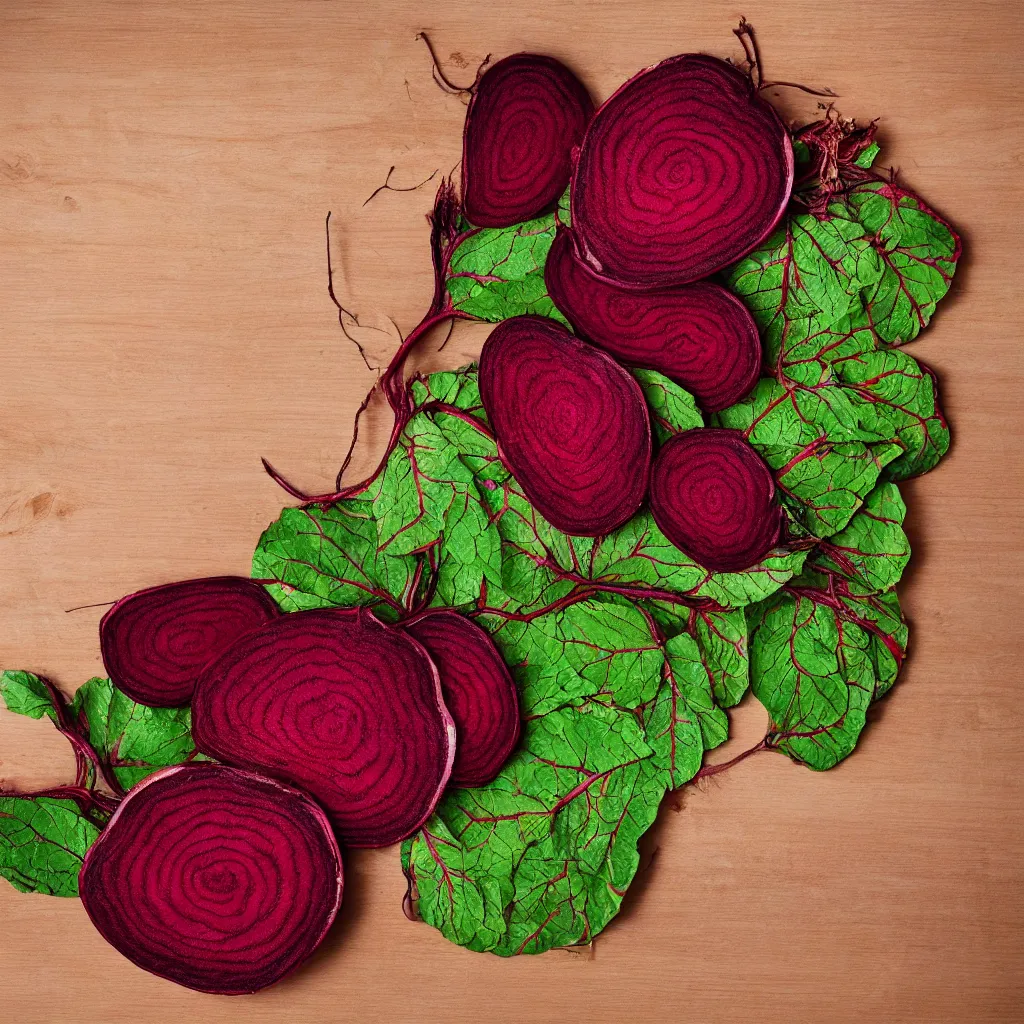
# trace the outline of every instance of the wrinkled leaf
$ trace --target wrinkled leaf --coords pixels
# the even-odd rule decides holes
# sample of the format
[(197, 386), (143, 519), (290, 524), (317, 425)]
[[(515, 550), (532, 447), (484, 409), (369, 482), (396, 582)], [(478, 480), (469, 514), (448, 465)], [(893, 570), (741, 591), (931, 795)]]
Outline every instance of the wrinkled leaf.
[(85, 817), (74, 801), (47, 797), (20, 797), (2, 795), (0, 799), (0, 874), (20, 891), (67, 897), (78, 896), (78, 877), (85, 854), (99, 834), (98, 828)]
[(17, 670), (0, 672), (0, 697), (9, 711), (35, 719), (40, 719), (45, 716), (57, 723), (57, 714), (52, 695), (45, 682), (33, 673)]
[(191, 760), (197, 756), (191, 734), (191, 708), (154, 708), (135, 703), (105, 678), (91, 678), (77, 690), (71, 711), (77, 719), (81, 714), (86, 718), (89, 742), (103, 761), (110, 766), (121, 785), (127, 789), (158, 769)]
[(550, 317), (568, 325), (548, 295), (544, 279), (544, 267), (556, 230), (555, 214), (550, 214), (531, 221), (505, 228), (471, 229), (452, 255), (446, 284), (455, 308), (490, 322), (497, 322), (517, 315), (532, 314)]
[(252, 576), (258, 579), (277, 579), (282, 583), (268, 588), (284, 611), (293, 611), (322, 607), (367, 605), (384, 619), (394, 619), (412, 583), (417, 559), (410, 556), (384, 556), (377, 549), (377, 526), (370, 501), (352, 499), (334, 503), (328, 507), (285, 508), (279, 519), (262, 534), (253, 558)]
[(654, 370), (635, 368), (630, 371), (640, 384), (649, 408), (652, 428), (657, 440), (662, 444), (677, 432), (704, 426), (703, 418), (692, 395), (667, 377)]

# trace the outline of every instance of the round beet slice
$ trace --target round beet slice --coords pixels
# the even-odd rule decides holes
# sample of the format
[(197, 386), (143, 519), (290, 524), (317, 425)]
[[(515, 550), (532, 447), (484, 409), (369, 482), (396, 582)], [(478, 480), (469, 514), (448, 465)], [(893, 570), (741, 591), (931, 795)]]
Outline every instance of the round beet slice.
[(646, 404), (636, 380), (609, 356), (577, 338), (552, 319), (522, 315), (502, 322), (488, 336), (479, 359), (479, 383), (482, 402), (497, 436), (501, 456), (537, 510), (556, 528), (576, 535), (597, 536), (620, 526), (637, 511), (646, 491), (651, 453), (651, 436)]
[(488, 634), (473, 622), (452, 610), (430, 611), (404, 627), (427, 651), (437, 667), (444, 699), (455, 723), (457, 745), (450, 785), (470, 788), (485, 785), (496, 777), (517, 744), (520, 731), (520, 716), (517, 689), (506, 665)]
[(554, 206), (570, 182), (572, 149), (580, 144), (594, 107), (585, 87), (565, 65), (550, 57), (522, 52), (505, 58), (488, 68), (477, 84), (467, 111), (464, 134), (462, 185), (463, 208), (466, 218), (477, 227), (503, 227), (534, 218)]
[(723, 429), (695, 429), (679, 433), (663, 445), (652, 465), (649, 502), (655, 521), (669, 540), (707, 569), (715, 571), (738, 571), (757, 565), (779, 541), (782, 525), (782, 512), (775, 498), (775, 481), (771, 470), (738, 431)]
[(167, 768), (146, 778), (129, 793), (87, 854), (80, 873), (80, 895), (88, 915), (104, 938), (139, 967), (190, 989), (219, 994), (247, 994), (272, 985), (303, 962), (318, 947), (334, 920), (342, 899), (343, 871), (340, 852), (324, 812), (308, 796), (279, 782), (227, 766), (198, 763)]
[(219, 760), (278, 777), (311, 793), (326, 810), (341, 841), (353, 847), (373, 847), (391, 844), (411, 834), (429, 817), (448, 780), (455, 752), (455, 729), (442, 697), (437, 670), (422, 646), (404, 632), (386, 627), (367, 611), (326, 609), (287, 614), (244, 636), (201, 674), (192, 702), (193, 734), (198, 749)]
[(243, 634), (279, 616), (277, 604), (261, 585), (243, 577), (217, 577), (177, 582), (146, 589), (122, 598), (105, 614), (100, 623), (100, 642), (104, 664), (112, 682), (135, 702), (154, 707), (171, 707), (189, 704), (199, 672)]
[(579, 334), (627, 364), (653, 369), (668, 376), (692, 393), (706, 412), (722, 410), (742, 399), (757, 382), (761, 361), (761, 344), (756, 324), (744, 304), (720, 285), (708, 281), (640, 293), (620, 288), (598, 277), (578, 258), (571, 233), (561, 226), (550, 249), (545, 268), (545, 281), (550, 297)]
[(708, 55), (679, 55), (643, 71), (624, 84), (594, 115), (582, 144), (571, 193), (573, 227), (581, 246), (581, 255), (595, 271), (623, 287), (642, 290), (691, 282), (715, 273), (755, 248), (774, 228), (786, 209), (793, 183), (794, 161), (788, 132), (774, 109), (756, 93), (746, 75), (726, 62)]

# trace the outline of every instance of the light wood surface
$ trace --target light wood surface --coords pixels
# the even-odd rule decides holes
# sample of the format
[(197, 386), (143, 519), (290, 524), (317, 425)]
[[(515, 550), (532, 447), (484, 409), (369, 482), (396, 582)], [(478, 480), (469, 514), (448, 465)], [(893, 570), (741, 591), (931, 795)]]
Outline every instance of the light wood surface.
[[(347, 442), (352, 412), (374, 378), (340, 333), (325, 291), (324, 214), (333, 209), (341, 296), (363, 318), (371, 361), (395, 344), (388, 317), (407, 330), (426, 306), (431, 288), (424, 219), (433, 188), (363, 201), (395, 164), (394, 184), (408, 185), (458, 162), (463, 105), (434, 86), (418, 29), (430, 29), (451, 75), (469, 81), (482, 56), (536, 48), (570, 61), (600, 98), (640, 67), (685, 49), (736, 55), (734, 5), (657, 0), (405, 3), (2, 0), (0, 29), (0, 666), (45, 671), (69, 691), (100, 670), (96, 608), (65, 613), (159, 581), (247, 570), (254, 542), (287, 499), (259, 468), (262, 454), (308, 488), (329, 487)], [(400, 913), (404, 887), (396, 849), (350, 854), (343, 919), (312, 964), (276, 989), (241, 1000), (196, 995), (138, 971), (95, 935), (78, 901), (21, 895), (0, 881), (0, 1019), (12, 1022), (236, 1022), (1007, 1021), (1024, 1019), (1021, 634), (1023, 334), (1020, 318), (1024, 83), (1019, 15), (1012, 2), (753, 0), (742, 9), (758, 30), (769, 76), (833, 86), (844, 115), (882, 119), (883, 157), (963, 230), (967, 252), (949, 298), (912, 352), (939, 371), (956, 448), (936, 472), (904, 486), (915, 557), (901, 593), (912, 625), (912, 655), (896, 691), (876, 709), (856, 755), (824, 775), (762, 753), (663, 811), (624, 913), (589, 949), (506, 961), (461, 950)], [(0, 777), (21, 786), (66, 780), (71, 759), (49, 726), (0, 714)], [(427, 366), (457, 365), (475, 353), (483, 332), (466, 328)], [(733, 717), (739, 750), (763, 729), (763, 712), (747, 704)], [(368, 467), (385, 425), (378, 416), (356, 469)], [(789, 115), (812, 114), (814, 101), (793, 93), (782, 99)]]

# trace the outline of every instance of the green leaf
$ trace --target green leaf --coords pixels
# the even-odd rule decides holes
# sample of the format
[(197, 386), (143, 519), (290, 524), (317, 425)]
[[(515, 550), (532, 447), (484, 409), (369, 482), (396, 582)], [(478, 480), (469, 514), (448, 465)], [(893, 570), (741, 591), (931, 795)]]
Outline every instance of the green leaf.
[(78, 896), (78, 877), (85, 854), (99, 834), (98, 828), (84, 816), (74, 801), (47, 797), (0, 796), (0, 873), (19, 891), (69, 897)]
[(820, 216), (810, 213), (794, 215), (758, 249), (738, 262), (727, 273), (727, 285), (749, 306), (761, 330), (767, 364), (782, 370), (789, 365), (842, 347), (866, 350), (882, 345), (897, 345), (912, 340), (929, 321), (939, 300), (947, 293), (960, 253), (960, 241), (947, 223), (927, 208), (919, 198), (892, 182), (872, 181), (858, 184)]
[(496, 322), (523, 314), (532, 314), (550, 317), (568, 325), (548, 295), (544, 279), (544, 267), (556, 230), (555, 214), (505, 228), (471, 229), (452, 255), (446, 285), (455, 308), (487, 321)]
[(802, 585), (791, 587), (748, 610), (751, 689), (768, 711), (772, 722), (769, 742), (793, 758), (819, 770), (829, 769), (852, 752), (864, 726), (866, 710), (873, 699), (885, 692), (894, 682), (906, 645), (906, 632), (894, 591), (872, 596)]
[(568, 703), (594, 696), (623, 708), (635, 708), (651, 699), (659, 687), (664, 658), (657, 640), (653, 638), (642, 612), (632, 604), (610, 605), (591, 599), (577, 602), (556, 612), (530, 617), (526, 621), (490, 610), (475, 620), (489, 631), (520, 686), (522, 712), (527, 715), (547, 713)]
[(842, 531), (818, 546), (806, 567), (808, 573), (825, 573), (841, 577), (855, 585), (858, 593), (879, 593), (892, 587), (899, 581), (910, 558), (910, 545), (902, 526), (907, 511), (896, 484), (883, 481), (868, 495), (864, 504)]
[(727, 708), (738, 704), (749, 688), (749, 669), (746, 618), (743, 610), (708, 610), (694, 611), (694, 634), (704, 666), (709, 676), (715, 701), (721, 707)]
[(638, 865), (637, 839), (654, 821), (667, 777), (651, 763), (652, 751), (634, 714), (590, 704), (577, 708), (564, 708), (526, 721), (522, 745), (493, 783), (474, 790), (455, 790), (446, 795), (428, 824), (404, 849), (405, 866), (416, 887), (419, 914), (449, 938), (474, 950), (491, 950), (502, 955), (541, 952), (551, 947), (589, 942), (615, 914)]
[(938, 403), (937, 382), (933, 372), (898, 349), (866, 352), (837, 360), (833, 365), (837, 380), (851, 396), (862, 426), (882, 438), (897, 440), (905, 451), (887, 467), (886, 473), (890, 478), (900, 480), (926, 472), (936, 465), (950, 447), (950, 432)]
[(0, 697), (9, 711), (35, 719), (41, 719), (44, 715), (57, 723), (57, 714), (52, 695), (45, 682), (33, 673), (15, 670), (0, 672)]
[(853, 160), (854, 165), (863, 169), (870, 169), (875, 159), (880, 151), (880, 147), (876, 142), (871, 142), (868, 146), (863, 149)]
[(949, 225), (925, 205), (920, 198), (893, 182), (865, 182), (851, 189), (845, 205), (859, 221), (878, 256), (881, 272), (877, 278), (862, 282), (863, 301), (874, 330), (884, 344), (897, 345), (913, 340), (929, 322), (938, 302), (948, 291), (961, 251), (960, 242)]
[(656, 698), (645, 711), (644, 724), (647, 740), (653, 751), (653, 764), (668, 774), (669, 788), (677, 788), (693, 778), (701, 767), (704, 752), (721, 744), (728, 737), (728, 718), (715, 703), (710, 680), (697, 644), (691, 636), (683, 632), (665, 642), (664, 678)]
[(191, 708), (155, 708), (135, 703), (106, 678), (91, 678), (76, 691), (71, 710), (76, 719), (83, 715), (87, 723), (89, 742), (103, 761), (110, 766), (119, 782), (127, 789), (158, 769), (195, 759), (196, 752), (191, 733)]
[(444, 559), (439, 568), (437, 589), (438, 599), (451, 606), (475, 600), (485, 579), (500, 587), (502, 576), (500, 535), (491, 521), (471, 470), (456, 447), (430, 414), (420, 412), (408, 423), (384, 471), (369, 491), (377, 528), (377, 550), (388, 558), (408, 556), (442, 542)]
[(828, 537), (844, 527), (879, 478), (882, 469), (901, 455), (903, 448), (896, 442), (873, 442), (873, 435), (863, 430), (854, 407), (842, 388), (827, 382), (816, 388), (786, 386), (772, 379), (761, 379), (747, 399), (715, 415), (716, 424), (740, 430), (775, 472), (784, 502), (804, 527), (818, 537)]
[(393, 621), (413, 581), (417, 559), (410, 556), (384, 556), (377, 548), (377, 526), (370, 501), (349, 499), (325, 507), (285, 508), (279, 519), (262, 534), (253, 558), (252, 575), (258, 579), (279, 579), (281, 584), (268, 587), (284, 611), (336, 606), (369, 605), (383, 618)]
[(653, 370), (637, 368), (630, 370), (642, 387), (650, 412), (652, 428), (657, 440), (662, 444), (677, 432), (704, 426), (703, 419), (692, 395), (667, 377)]

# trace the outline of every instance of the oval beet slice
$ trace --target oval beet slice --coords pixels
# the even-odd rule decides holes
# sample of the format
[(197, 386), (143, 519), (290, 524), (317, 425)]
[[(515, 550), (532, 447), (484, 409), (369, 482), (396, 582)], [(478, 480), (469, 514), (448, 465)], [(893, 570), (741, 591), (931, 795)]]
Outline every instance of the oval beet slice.
[(340, 852), (324, 812), (305, 794), (275, 781), (223, 765), (193, 764), (167, 768), (148, 777), (128, 794), (85, 857), (80, 876), (80, 894), (87, 913), (104, 938), (139, 967), (191, 989), (218, 994), (249, 994), (273, 984), (302, 963), (319, 945), (334, 920), (342, 899), (343, 873)]
[(520, 731), (520, 716), (517, 690), (507, 666), (487, 633), (468, 619), (451, 610), (430, 611), (404, 628), (425, 648), (438, 669), (444, 699), (455, 723), (457, 744), (450, 785), (470, 788), (484, 785), (495, 778), (516, 746)]
[(353, 847), (390, 845), (415, 831), (431, 813), (449, 778), (455, 750), (454, 724), (443, 702), (436, 668), (421, 645), (401, 631), (388, 628), (366, 611), (327, 610), (290, 613), (243, 637), (201, 674), (192, 703), (193, 735), (198, 749), (219, 760), (278, 777), (311, 793), (326, 810), (341, 841)]
[(557, 322), (543, 317), (523, 316), (502, 321), (491, 333), (483, 347), (479, 363), (480, 396), (497, 437), (501, 456), (534, 506), (557, 529), (578, 535), (597, 536), (618, 527), (637, 511), (646, 490), (651, 451), (651, 434), (645, 402), (637, 381), (606, 354), (575, 337)]
[(752, 389), (760, 374), (761, 346), (756, 324), (744, 304), (719, 284), (702, 282), (640, 293), (620, 288), (598, 277), (577, 257), (572, 234), (560, 226), (545, 265), (545, 283), (550, 297), (579, 334), (627, 364), (653, 369), (673, 379), (694, 395), (704, 410), (712, 413), (738, 402)]
[(477, 227), (504, 227), (534, 218), (554, 206), (570, 182), (572, 149), (580, 144), (594, 107), (585, 87), (567, 67), (552, 57), (522, 53), (506, 57), (487, 69), (478, 82), (467, 111), (464, 135), (462, 194), (465, 217)]
[(100, 623), (100, 642), (104, 664), (112, 682), (135, 702), (154, 707), (171, 707), (189, 704), (199, 672), (243, 634), (279, 616), (279, 608), (261, 585), (243, 577), (217, 577), (177, 582), (146, 589), (122, 598), (105, 614)]
[(770, 469), (739, 432), (725, 429), (695, 429), (679, 433), (663, 445), (651, 469), (650, 504), (655, 521), (669, 540), (707, 569), (715, 571), (739, 571), (758, 564), (779, 541), (783, 516), (775, 497), (775, 481)]
[(643, 71), (623, 85), (594, 115), (582, 144), (571, 193), (573, 227), (581, 246), (581, 256), (602, 276), (627, 288), (644, 290), (692, 282), (716, 272), (755, 248), (773, 229), (786, 209), (793, 183), (794, 161), (788, 132), (772, 106), (758, 96), (746, 75), (727, 63), (711, 56), (689, 54), (674, 57)]

